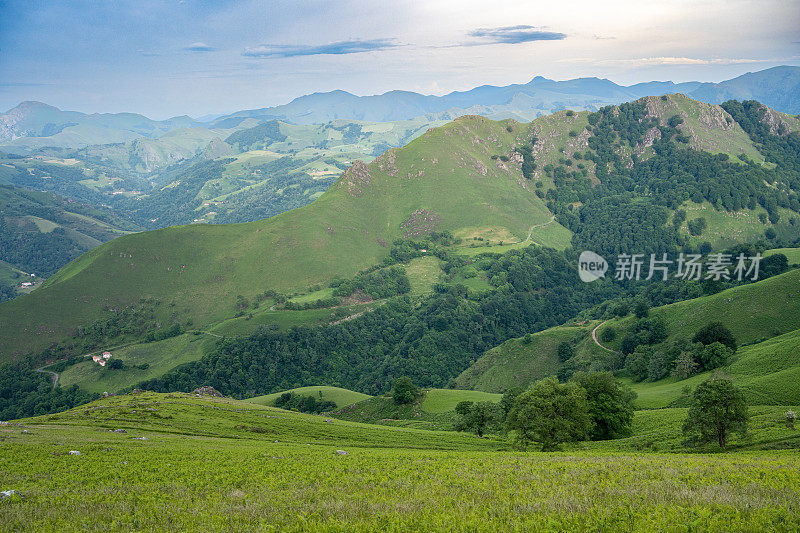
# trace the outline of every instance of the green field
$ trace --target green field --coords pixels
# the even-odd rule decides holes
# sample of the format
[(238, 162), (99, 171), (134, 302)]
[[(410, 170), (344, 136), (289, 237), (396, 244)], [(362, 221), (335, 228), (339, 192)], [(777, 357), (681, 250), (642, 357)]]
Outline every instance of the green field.
[(775, 249), (769, 250), (764, 253), (765, 257), (779, 253), (785, 255), (787, 258), (789, 265), (800, 264), (800, 248), (779, 248)]
[[(140, 382), (160, 375), (181, 364), (198, 359), (213, 349), (218, 339), (212, 336), (187, 334), (151, 343), (131, 345), (117, 349), (109, 348), (112, 353), (112, 357), (122, 360), (125, 365), (124, 369), (114, 369), (100, 366), (87, 357), (85, 361), (68, 367), (60, 373), (59, 384), (67, 387), (75, 384), (90, 392), (116, 392), (133, 386)], [(145, 369), (135, 368), (140, 365), (148, 365)]]
[(332, 401), (339, 407), (345, 407), (367, 399), (372, 398), (369, 395), (337, 387), (325, 386), (307, 386), (262, 396), (247, 399), (246, 401), (252, 403), (269, 406), (282, 394), (286, 392), (293, 392), (298, 395), (311, 396), (326, 401)]
[[(637, 416), (635, 442), (643, 451), (617, 451), (620, 442), (592, 443), (558, 453), (510, 451), (502, 440), (451, 433), (366, 425), (289, 412), (225, 399), (198, 398), (191, 394), (144, 394), (104, 399), (65, 413), (21, 421), (23, 425), (1, 425), (0, 488), (17, 492), (0, 502), (3, 529), (11, 531), (94, 530), (176, 530), (401, 531), (420, 530), (501, 531), (627, 530), (794, 531), (800, 527), (796, 489), (800, 483), (795, 450), (683, 455), (650, 451), (663, 443), (648, 441), (653, 430), (669, 434), (682, 419), (680, 410), (657, 411)], [(757, 439), (797, 444), (797, 433), (770, 422), (776, 413), (756, 413)]]
[(471, 401), (475, 402), (486, 401), (499, 402), (501, 395), (478, 391), (468, 390), (437, 389), (431, 389), (426, 392), (424, 400), (421, 405), (422, 410), (431, 413), (442, 413), (454, 410), (457, 404), (462, 401)]

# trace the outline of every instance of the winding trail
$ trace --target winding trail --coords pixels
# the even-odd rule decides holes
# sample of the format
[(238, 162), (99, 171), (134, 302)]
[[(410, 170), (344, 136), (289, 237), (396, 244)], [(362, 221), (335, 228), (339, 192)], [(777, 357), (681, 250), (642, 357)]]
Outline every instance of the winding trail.
[(44, 366), (48, 366), (49, 365), (45, 365), (34, 370), (37, 372), (51, 374), (53, 377), (53, 388), (56, 388), (57, 385), (59, 380), (59, 376), (58, 373), (54, 372), (55, 371), (44, 370)]
[(532, 233), (533, 229), (546, 226), (554, 222), (555, 216), (555, 214), (553, 214), (548, 222), (532, 226), (529, 230), (529, 233), (525, 241), (524, 241), (520, 244), (526, 244), (530, 242), (531, 242)]
[(597, 325), (592, 331), (592, 336), (594, 343), (603, 349), (609, 351), (613, 353), (617, 353), (615, 352), (616, 351), (606, 347), (600, 343), (597, 337), (597, 330), (603, 325), (609, 321), (611, 319), (609, 319)]

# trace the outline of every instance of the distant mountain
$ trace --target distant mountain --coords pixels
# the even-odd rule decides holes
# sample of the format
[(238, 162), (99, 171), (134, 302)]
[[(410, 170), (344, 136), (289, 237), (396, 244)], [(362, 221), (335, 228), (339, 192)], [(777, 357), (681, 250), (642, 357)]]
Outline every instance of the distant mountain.
[(756, 100), (771, 108), (785, 113), (800, 114), (800, 67), (780, 66), (753, 73), (749, 73), (720, 83), (703, 83), (689, 94), (692, 98), (710, 103), (720, 103), (730, 99), (743, 100)]
[(198, 127), (227, 130), (237, 128), (245, 119), (277, 120), (300, 125), (323, 124), (339, 119), (375, 122), (383, 122), (421, 119), (432, 121), (450, 120), (465, 115), (480, 115), (496, 120), (511, 118), (524, 122), (564, 109), (595, 111), (604, 105), (613, 105), (647, 96), (682, 93), (696, 100), (716, 104), (729, 99), (755, 99), (778, 111), (795, 114), (800, 113), (800, 67), (782, 66), (747, 74), (718, 83), (655, 81), (625, 86), (597, 77), (557, 81), (537, 76), (527, 83), (504, 86), (480, 86), (467, 91), (456, 91), (443, 96), (435, 96), (396, 90), (379, 95), (357, 96), (342, 90), (305, 95), (279, 106), (239, 111), (225, 115), (207, 115), (196, 120), (184, 115), (159, 122), (135, 113), (89, 114), (63, 110), (38, 102), (23, 102), (0, 116), (0, 143), (7, 151), (28, 152), (45, 147), (80, 148), (92, 145), (130, 142), (140, 138), (157, 138), (173, 130)]
[(93, 144), (105, 144), (131, 141), (140, 137), (156, 138), (174, 129), (196, 126), (200, 124), (187, 116), (176, 117), (163, 121), (155, 121), (136, 113), (103, 113), (87, 114), (74, 111), (63, 111), (55, 107), (40, 102), (25, 101), (0, 116), (0, 143), (27, 148), (36, 148), (45, 146), (77, 148)]
[(756, 99), (776, 110), (794, 114), (800, 112), (800, 67), (781, 66), (745, 75), (719, 83), (684, 82), (678, 83), (657, 81), (624, 86), (602, 78), (581, 78), (564, 81), (556, 81), (538, 76), (526, 84), (514, 84), (506, 86), (481, 86), (467, 91), (453, 92), (443, 96), (431, 96), (405, 91), (391, 91), (384, 94), (360, 97), (340, 90), (303, 96), (281, 106), (241, 111), (221, 117), (212, 122), (212, 127), (232, 127), (246, 118), (277, 119), (298, 124), (319, 124), (338, 119), (374, 121), (394, 121), (426, 116), (432, 119), (445, 120), (468, 114), (479, 114), (495, 120), (510, 118), (525, 121), (566, 108), (593, 111), (602, 106), (616, 104), (646, 96), (681, 93), (700, 101), (717, 104), (729, 99)]

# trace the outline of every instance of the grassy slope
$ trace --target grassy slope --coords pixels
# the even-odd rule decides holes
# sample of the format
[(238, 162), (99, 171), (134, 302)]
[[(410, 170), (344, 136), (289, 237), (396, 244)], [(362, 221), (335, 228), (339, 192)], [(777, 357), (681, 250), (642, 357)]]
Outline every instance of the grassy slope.
[(308, 386), (256, 397), (245, 400), (248, 402), (263, 405), (272, 405), (275, 400), (282, 394), (286, 392), (293, 392), (299, 395), (307, 396), (311, 396), (336, 403), (337, 407), (345, 407), (364, 400), (371, 398), (369, 395), (354, 391), (337, 387), (327, 386)]
[[(797, 288), (800, 281), (800, 270), (794, 269), (780, 275), (759, 282), (738, 287), (708, 296), (676, 303), (651, 310), (652, 315), (663, 317), (666, 323), (670, 340), (679, 336), (690, 338), (703, 326), (711, 322), (721, 322), (727, 326), (740, 344), (749, 344), (789, 332), (800, 328), (800, 293)], [(608, 327), (612, 327), (621, 331), (633, 323), (633, 317), (607, 323), (597, 333)], [(610, 347), (618, 348), (623, 335), (619, 335), (615, 342), (609, 343)]]
[(423, 411), (431, 413), (442, 413), (454, 410), (457, 404), (462, 401), (470, 401), (477, 402), (488, 401), (499, 402), (500, 398), (500, 394), (493, 394), (479, 391), (469, 390), (437, 389), (431, 389), (426, 392), (425, 398), (421, 405)]
[[(702, 530), (796, 530), (800, 525), (795, 490), (799, 482), (795, 451), (704, 455), (641, 453), (633, 449), (669, 449), (669, 442), (657, 440), (648, 446), (652, 431), (672, 437), (683, 416), (679, 409), (637, 415), (634, 439), (583, 445), (588, 450), (549, 454), (503, 451), (500, 442), (452, 433), (372, 426), (280, 411), (243, 402), (178, 395), (144, 394), (105, 399), (69, 412), (24, 421), (25, 426), (0, 426), (4, 453), (0, 455), (0, 487), (20, 493), (0, 503), (4, 526), (9, 530), (43, 531), (102, 528), (109, 530), (210, 529), (228, 531), (281, 529), (295, 531), (342, 530), (443, 530), (494, 531), (508, 529), (547, 531), (578, 530), (671, 530), (686, 524), (689, 516)], [(757, 413), (754, 431), (757, 440), (797, 439), (797, 433), (778, 426), (774, 412)], [(107, 431), (125, 427), (126, 434)]]
[[(723, 370), (745, 391), (750, 403), (761, 405), (795, 405), (800, 403), (800, 296), (797, 289), (800, 277), (799, 269), (756, 283), (727, 290), (717, 294), (653, 309), (650, 315), (664, 317), (670, 339), (681, 337), (690, 338), (708, 322), (720, 321), (728, 327), (742, 346), (731, 365)], [(592, 340), (590, 333), (596, 323), (583, 326), (561, 326), (533, 334), (529, 344), (522, 338), (510, 340), (487, 352), (457, 378), (456, 384), (459, 388), (501, 392), (513, 386), (527, 386), (539, 379), (556, 373), (559, 367), (557, 348), (562, 341), (574, 342), (577, 361), (586, 362), (615, 355), (597, 346)], [(681, 381), (669, 378), (654, 383), (646, 382), (632, 385), (639, 395), (637, 405), (641, 408), (662, 408), (679, 399), (685, 386), (693, 387), (712, 374), (703, 373)], [(617, 351), (625, 330), (633, 324), (633, 318), (610, 320), (598, 329), (598, 337), (606, 327), (617, 330), (617, 340), (606, 344)]]
[[(181, 364), (199, 359), (214, 348), (217, 339), (207, 335), (185, 334), (157, 342), (133, 345), (111, 350), (114, 357), (123, 361), (126, 367), (122, 370), (99, 366), (88, 357), (86, 361), (70, 366), (60, 373), (59, 383), (66, 387), (76, 384), (85, 390), (92, 392), (115, 392), (131, 387), (144, 380), (159, 376)], [(135, 365), (150, 365), (145, 369), (135, 368)]]
[(536, 381), (556, 374), (560, 366), (557, 351), (560, 343), (569, 342), (575, 346), (575, 361), (590, 362), (594, 359), (608, 357), (608, 352), (595, 345), (591, 338), (591, 332), (595, 324), (558, 326), (531, 335), (529, 343), (525, 338), (511, 339), (497, 347), (487, 351), (474, 363), (456, 378), (456, 386), (460, 388), (474, 389), (499, 393), (514, 387), (526, 388)]
[(783, 254), (787, 257), (789, 265), (800, 264), (800, 248), (779, 248), (777, 249), (769, 250), (763, 255), (766, 256), (773, 255), (779, 253)]

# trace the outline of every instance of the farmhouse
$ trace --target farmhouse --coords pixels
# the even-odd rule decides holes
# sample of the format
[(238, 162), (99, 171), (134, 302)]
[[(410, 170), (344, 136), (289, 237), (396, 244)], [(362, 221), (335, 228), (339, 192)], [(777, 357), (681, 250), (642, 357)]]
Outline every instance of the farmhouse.
[(93, 361), (101, 366), (105, 366), (106, 364), (106, 360), (103, 356), (99, 355), (95, 355), (91, 357)]
[(111, 352), (107, 351), (106, 351), (102, 353), (102, 358), (106, 360), (110, 359), (112, 356)]

